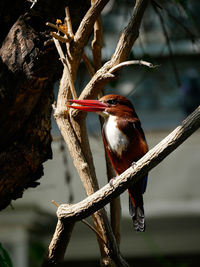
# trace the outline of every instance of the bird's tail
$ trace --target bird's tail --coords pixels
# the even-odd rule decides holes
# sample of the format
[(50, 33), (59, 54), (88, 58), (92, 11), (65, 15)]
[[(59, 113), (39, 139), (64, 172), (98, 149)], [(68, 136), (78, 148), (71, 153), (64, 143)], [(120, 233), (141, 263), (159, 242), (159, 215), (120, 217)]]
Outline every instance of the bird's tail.
[[(145, 219), (143, 203), (143, 195), (141, 194), (133, 195), (130, 189), (128, 190), (129, 194), (129, 210), (130, 216), (131, 216), (133, 221), (134, 229), (139, 232), (144, 232), (145, 230)], [(134, 199), (133, 197), (134, 195)]]

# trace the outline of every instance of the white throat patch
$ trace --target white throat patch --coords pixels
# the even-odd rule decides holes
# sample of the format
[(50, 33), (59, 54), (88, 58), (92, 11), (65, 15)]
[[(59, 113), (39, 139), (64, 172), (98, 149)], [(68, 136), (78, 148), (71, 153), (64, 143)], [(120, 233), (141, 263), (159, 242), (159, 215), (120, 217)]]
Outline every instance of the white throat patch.
[(128, 140), (125, 134), (117, 128), (117, 124), (116, 117), (111, 115), (105, 120), (104, 126), (104, 130), (106, 139), (108, 143), (110, 150), (111, 150), (121, 156), (124, 149), (125, 150), (127, 148), (128, 144)]

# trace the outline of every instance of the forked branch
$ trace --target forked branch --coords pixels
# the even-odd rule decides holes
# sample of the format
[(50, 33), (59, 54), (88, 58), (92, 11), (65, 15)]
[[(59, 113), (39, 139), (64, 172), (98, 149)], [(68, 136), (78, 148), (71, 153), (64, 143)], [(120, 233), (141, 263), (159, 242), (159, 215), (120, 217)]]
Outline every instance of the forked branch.
[[(128, 24), (123, 31), (120, 38), (113, 55), (110, 61), (106, 62), (96, 73), (90, 81), (86, 86), (80, 95), (80, 99), (87, 99), (96, 98), (99, 93), (103, 90), (105, 85), (111, 80), (115, 79), (117, 77), (113, 74), (108, 71), (113, 68), (113, 67), (127, 60), (129, 54), (133, 45), (139, 34), (139, 30), (141, 22), (143, 16), (149, 1), (147, 0), (137, 0), (132, 14), (130, 20)], [(78, 114), (79, 112), (75, 110), (74, 114)]]
[[(69, 79), (65, 79), (69, 76), (65, 67), (62, 79), (61, 80), (56, 109), (55, 110), (55, 117), (62, 134), (68, 146), (76, 167), (86, 190), (87, 195), (93, 194), (98, 189), (98, 185), (94, 168), (85, 126), (84, 115), (77, 117), (73, 114), (69, 117), (66, 116), (66, 100), (70, 87)], [(138, 35), (140, 23), (148, 2), (148, 0), (136, 0), (133, 13), (130, 19), (130, 22), (122, 34), (124, 38), (121, 38), (114, 57), (98, 71), (96, 73), (87, 87), (85, 88), (83, 93), (85, 97), (94, 98), (103, 90), (105, 84), (111, 79), (115, 78), (115, 74), (109, 73), (110, 69), (116, 65), (127, 59), (127, 57), (134, 42)], [(74, 81), (76, 76), (76, 72), (82, 56), (84, 47), (88, 40), (96, 19), (107, 2), (109, 0), (97, 0), (88, 11), (84, 17), (77, 31), (74, 36), (73, 42), (67, 43), (68, 49), (67, 48), (68, 54), (65, 56), (69, 69), (72, 81)], [(127, 266), (127, 263), (122, 258), (104, 209), (102, 209), (93, 215), (96, 228), (106, 242), (105, 246), (100, 239), (100, 247), (102, 258), (108, 259), (111, 258), (110, 263), (115, 264), (118, 266)], [(49, 248), (49, 252), (54, 252), (54, 246), (57, 248), (55, 252), (59, 252), (60, 239), (64, 242), (63, 233), (64, 232), (60, 231), (61, 227), (57, 227), (60, 232), (54, 235), (57, 241), (53, 239)], [(52, 263), (57, 257), (57, 255), (52, 253), (51, 255)], [(62, 257), (64, 257), (64, 251), (62, 248)], [(67, 248), (67, 243), (63, 247)], [(61, 218), (60, 223), (64, 222)], [(69, 221), (69, 225), (73, 224)], [(58, 256), (61, 260), (61, 255)]]

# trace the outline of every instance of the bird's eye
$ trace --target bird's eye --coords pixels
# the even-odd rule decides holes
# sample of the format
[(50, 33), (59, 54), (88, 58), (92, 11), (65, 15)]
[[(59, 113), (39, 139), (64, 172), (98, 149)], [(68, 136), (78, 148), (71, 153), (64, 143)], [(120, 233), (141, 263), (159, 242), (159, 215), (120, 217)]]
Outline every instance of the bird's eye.
[(109, 99), (111, 100), (107, 100), (107, 103), (111, 105), (116, 105), (117, 104), (117, 100), (115, 99)]

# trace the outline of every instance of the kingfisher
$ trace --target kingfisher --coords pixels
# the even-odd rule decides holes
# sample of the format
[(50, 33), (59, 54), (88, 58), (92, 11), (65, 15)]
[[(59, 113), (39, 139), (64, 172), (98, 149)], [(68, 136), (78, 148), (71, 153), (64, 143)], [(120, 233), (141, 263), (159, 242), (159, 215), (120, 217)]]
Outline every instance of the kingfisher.
[[(116, 175), (120, 175), (122, 173), (147, 153), (148, 147), (144, 133), (140, 121), (130, 100), (123, 96), (115, 94), (110, 94), (104, 96), (98, 100), (68, 100), (68, 102), (79, 104), (77, 105), (69, 105), (70, 108), (76, 109), (87, 112), (96, 112), (104, 118), (104, 123), (102, 129), (102, 135), (106, 151)], [(143, 198), (143, 194), (146, 189), (148, 175), (145, 176), (128, 189), (129, 199), (129, 213), (132, 218), (134, 227), (136, 231), (143, 232), (145, 231), (145, 220)]]

